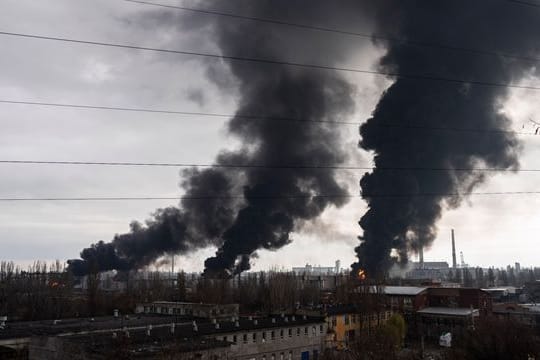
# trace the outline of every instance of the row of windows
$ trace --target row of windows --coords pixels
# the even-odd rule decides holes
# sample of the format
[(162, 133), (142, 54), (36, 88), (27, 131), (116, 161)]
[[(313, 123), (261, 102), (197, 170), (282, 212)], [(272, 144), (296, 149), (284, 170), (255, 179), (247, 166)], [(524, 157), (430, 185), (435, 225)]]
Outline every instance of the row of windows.
[[(343, 321), (345, 325), (350, 325), (351, 323), (355, 324), (362, 321), (365, 322), (370, 321), (385, 320), (389, 318), (391, 313), (387, 311), (380, 314), (376, 314), (366, 315), (362, 316), (357, 314), (347, 315), (349, 314), (343, 315)], [(337, 320), (338, 316), (331, 316), (331, 327), (334, 328), (337, 326)]]
[[(276, 353), (273, 353), (267, 356), (266, 354), (261, 356), (260, 360), (292, 360), (293, 358), (293, 351), (288, 351), (288, 353), (282, 352), (280, 353), (278, 358), (276, 358)], [(312, 354), (313, 358), (311, 359), (315, 360), (318, 360), (319, 350), (317, 349), (313, 349)], [(301, 353), (302, 357), (302, 359), (309, 359), (309, 351), (306, 351)], [(259, 359), (255, 357), (248, 359), (251, 360), (259, 360)]]
[[(224, 336), (218, 339), (232, 342), (236, 344), (241, 341), (245, 344), (251, 342), (255, 343), (259, 341), (265, 342), (269, 340), (275, 340), (278, 336), (279, 339), (290, 338), (294, 336), (301, 336), (302, 334), (305, 336), (309, 336), (310, 327), (304, 327), (302, 328), (298, 327), (296, 328), (292, 328), (276, 330), (257, 332), (249, 333), (245, 333), (240, 336), (235, 334), (234, 335)], [(311, 327), (311, 334), (316, 335), (318, 330), (319, 334), (323, 334), (324, 330), (323, 324), (318, 327), (314, 326)]]
[[(149, 307), (150, 306), (144, 306), (144, 312), (147, 313), (169, 314), (180, 315), (193, 315), (197, 316), (202, 315), (206, 315), (207, 313), (206, 311), (197, 309), (193, 310), (192, 308), (178, 308), (153, 306)], [(226, 313), (224, 309), (212, 309), (210, 313), (212, 315), (222, 315)]]

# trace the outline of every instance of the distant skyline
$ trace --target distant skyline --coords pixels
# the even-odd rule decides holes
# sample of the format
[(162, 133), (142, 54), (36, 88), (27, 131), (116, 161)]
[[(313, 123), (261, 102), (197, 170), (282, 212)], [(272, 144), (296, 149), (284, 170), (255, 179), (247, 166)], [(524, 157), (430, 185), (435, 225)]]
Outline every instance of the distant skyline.
[[(0, 99), (72, 103), (227, 113), (234, 113), (238, 98), (235, 80), (226, 67), (217, 65), (210, 68), (198, 58), (41, 41), (0, 36), (2, 55), (0, 59)], [(72, 161), (107, 161), (211, 163), (221, 148), (236, 149), (239, 143), (224, 132), (225, 119), (93, 110), (64, 109), (21, 105), (0, 104), (0, 159)], [(81, 249), (99, 240), (109, 241), (116, 233), (126, 232), (132, 220), (144, 221), (155, 208), (177, 205), (177, 201), (43, 202), (0, 202), (0, 259), (26, 264), (39, 259), (48, 261), (78, 257)], [(179, 15), (173, 10), (159, 10), (121, 1), (100, 0), (93, 2), (65, 0), (5, 0), (0, 13), (1, 30), (46, 35), (200, 51), (214, 51), (216, 46), (203, 30), (194, 34), (179, 27), (165, 27), (160, 19), (174, 19)], [(438, 224), (438, 235), (432, 247), (424, 251), (424, 261), (451, 261), (450, 229), (455, 229), (458, 263), (460, 250), (470, 266), (503, 267), (519, 262), (522, 268), (540, 265), (536, 251), (540, 227), (540, 195), (472, 196), (457, 209), (445, 212)], [(0, 197), (159, 196), (181, 196), (179, 169), (122, 167), (0, 164)], [(356, 198), (340, 209), (330, 208), (317, 222), (308, 224), (293, 236), (294, 242), (277, 251), (261, 250), (252, 270), (265, 270), (276, 266), (287, 269), (307, 264), (331, 266), (339, 258), (344, 268), (355, 261), (354, 248), (362, 231), (357, 223), (367, 208), (363, 200)], [(539, 112), (538, 90), (513, 89), (504, 104), (504, 111), (512, 119), (515, 131), (535, 132), (528, 118), (536, 119)], [(368, 118), (381, 94), (391, 82), (373, 75), (358, 74), (346, 76), (356, 87), (356, 109), (349, 120), (362, 122)], [(540, 191), (540, 172), (495, 173), (477, 192)], [(540, 136), (520, 136), (523, 146), (520, 154), (521, 168), (540, 169)], [(353, 125), (343, 128), (351, 164), (371, 165), (371, 155), (357, 148), (358, 129)], [(373, 68), (384, 51), (364, 41), (349, 65), (359, 68)], [(177, 267), (190, 271), (202, 271), (204, 260), (216, 251), (213, 247), (176, 260)], [(341, 179), (353, 194), (359, 193), (360, 172), (345, 172)], [(215, 85), (216, 78), (231, 88), (226, 93)], [(522, 83), (539, 83), (532, 75)], [(315, 34), (307, 32), (308, 41), (316, 41)]]

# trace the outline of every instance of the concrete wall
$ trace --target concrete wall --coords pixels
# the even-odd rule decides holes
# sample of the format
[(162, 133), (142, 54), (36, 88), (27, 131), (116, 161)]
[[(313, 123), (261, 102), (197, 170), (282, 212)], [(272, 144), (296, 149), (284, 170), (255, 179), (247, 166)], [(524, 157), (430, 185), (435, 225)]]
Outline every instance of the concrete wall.
[(327, 325), (323, 322), (315, 324), (303, 325), (256, 330), (248, 332), (244, 331), (218, 335), (216, 339), (229, 341), (233, 343), (230, 350), (229, 357), (230, 360), (302, 360), (302, 353), (309, 352), (309, 360), (313, 360), (321, 356), (323, 351), (327, 332)]

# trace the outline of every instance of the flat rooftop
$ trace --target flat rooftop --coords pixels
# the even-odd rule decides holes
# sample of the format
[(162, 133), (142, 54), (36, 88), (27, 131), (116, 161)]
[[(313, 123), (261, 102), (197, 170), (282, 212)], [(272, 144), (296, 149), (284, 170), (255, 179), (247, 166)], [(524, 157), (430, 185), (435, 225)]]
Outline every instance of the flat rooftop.
[(462, 317), (471, 316), (475, 316), (479, 314), (478, 309), (464, 308), (457, 308), (435, 307), (428, 307), (416, 312), (420, 314), (432, 315), (449, 316)]
[(184, 302), (161, 301), (160, 301), (154, 301), (156, 302), (144, 303), (139, 304), (142, 305), (161, 305), (178, 306), (182, 305), (189, 306), (210, 307), (221, 307), (240, 306), (237, 304), (232, 303), (230, 304), (220, 304), (206, 303)]
[(120, 316), (116, 318), (112, 316), (89, 318), (77, 318), (54, 320), (33, 321), (21, 322), (7, 322), (5, 328), (0, 331), (0, 339), (19, 338), (37, 336), (49, 336), (69, 333), (92, 332), (115, 329), (120, 329), (124, 327), (144, 327), (148, 325), (152, 325), (169, 324), (176, 319), (177, 322), (189, 322), (194, 318), (190, 317), (135, 314), (137, 315)]
[(415, 296), (428, 289), (426, 288), (428, 287), (405, 286), (383, 286), (382, 289), (384, 294), (387, 295)]
[[(204, 335), (226, 333), (283, 327), (292, 327), (323, 323), (325, 318), (314, 316), (293, 316), (280, 316), (257, 318), (242, 317), (237, 321), (216, 321), (219, 326), (206, 319), (197, 319), (175, 316), (143, 315), (130, 315), (128, 319), (109, 317), (96, 317), (93, 321), (88, 318), (59, 320), (56, 324), (51, 320), (44, 321), (7, 323), (6, 328), (0, 331), (0, 339), (26, 338), (36, 336), (74, 335), (90, 333), (97, 334), (103, 333), (105, 337), (110, 337), (112, 332), (120, 332), (124, 327), (131, 331), (146, 330), (148, 326), (152, 325), (154, 331), (170, 330), (171, 324), (175, 322), (175, 333), (181, 333), (183, 337), (190, 338), (200, 335)], [(197, 331), (193, 331), (193, 320), (197, 325)]]

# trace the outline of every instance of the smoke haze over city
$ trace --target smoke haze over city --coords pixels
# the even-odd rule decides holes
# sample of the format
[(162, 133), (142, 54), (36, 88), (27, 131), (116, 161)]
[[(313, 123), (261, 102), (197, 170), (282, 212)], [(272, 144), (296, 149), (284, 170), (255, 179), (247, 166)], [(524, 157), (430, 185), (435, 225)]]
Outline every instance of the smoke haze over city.
[[(6, 70), (0, 93), (4, 99), (98, 105), (112, 107), (165, 109), (196, 113), (231, 114), (227, 117), (197, 116), (1, 104), (6, 114), (2, 151), (6, 159), (243, 165), (248, 167), (120, 167), (2, 164), (8, 175), (1, 179), (3, 198), (122, 197), (185, 197), (180, 200), (3, 203), (1, 240), (6, 259), (26, 260), (37, 257), (71, 259), (74, 272), (84, 274), (94, 270), (126, 270), (151, 266), (161, 257), (176, 253), (179, 265), (221, 276), (278, 265), (289, 267), (300, 262), (327, 262), (326, 248), (332, 249), (332, 260), (339, 258), (371, 272), (384, 271), (395, 261), (403, 263), (425, 246), (427, 256), (449, 258), (449, 228), (455, 228), (469, 262), (485, 263), (487, 250), (515, 248), (512, 258), (533, 264), (534, 260), (526, 249), (533, 247), (539, 196), (453, 196), (458, 193), (535, 192), (537, 173), (513, 171), (534, 168), (539, 148), (535, 135), (536, 89), (499, 87), (502, 83), (536, 87), (534, 63), (526, 60), (451, 49), (455, 47), (538, 57), (535, 37), (538, 14), (507, 4), (471, 4), (465, 1), (417, 6), (394, 1), (381, 1), (374, 4), (345, 0), (337, 12), (329, 2), (268, 1), (201, 2), (198, 6), (209, 10), (374, 35), (366, 38), (208, 14), (199, 14), (126, 2), (104, 3), (102, 7), (47, 4), (38, 9), (54, 19), (69, 9), (75, 16), (49, 29), (29, 2), (22, 1), (1, 16), (13, 31), (133, 45), (329, 67), (325, 69), (114, 48), (5, 37), (6, 56), (0, 63)], [(12, 18), (29, 13), (34, 20), (17, 25)], [(39, 125), (40, 133), (31, 144), (24, 140)], [(485, 167), (509, 170), (501, 173), (466, 169)], [(334, 69), (362, 69), (383, 74), (364, 74)], [(346, 170), (331, 168), (350, 165), (377, 169)], [(491, 254), (494, 263), (505, 264), (505, 255)], [(447, 46), (440, 48), (410, 43), (406, 40)], [(458, 15), (464, 6), (469, 10), (466, 20)], [(509, 20), (509, 14), (522, 18), (518, 24)], [(445, 128), (475, 130), (448, 132)]]

